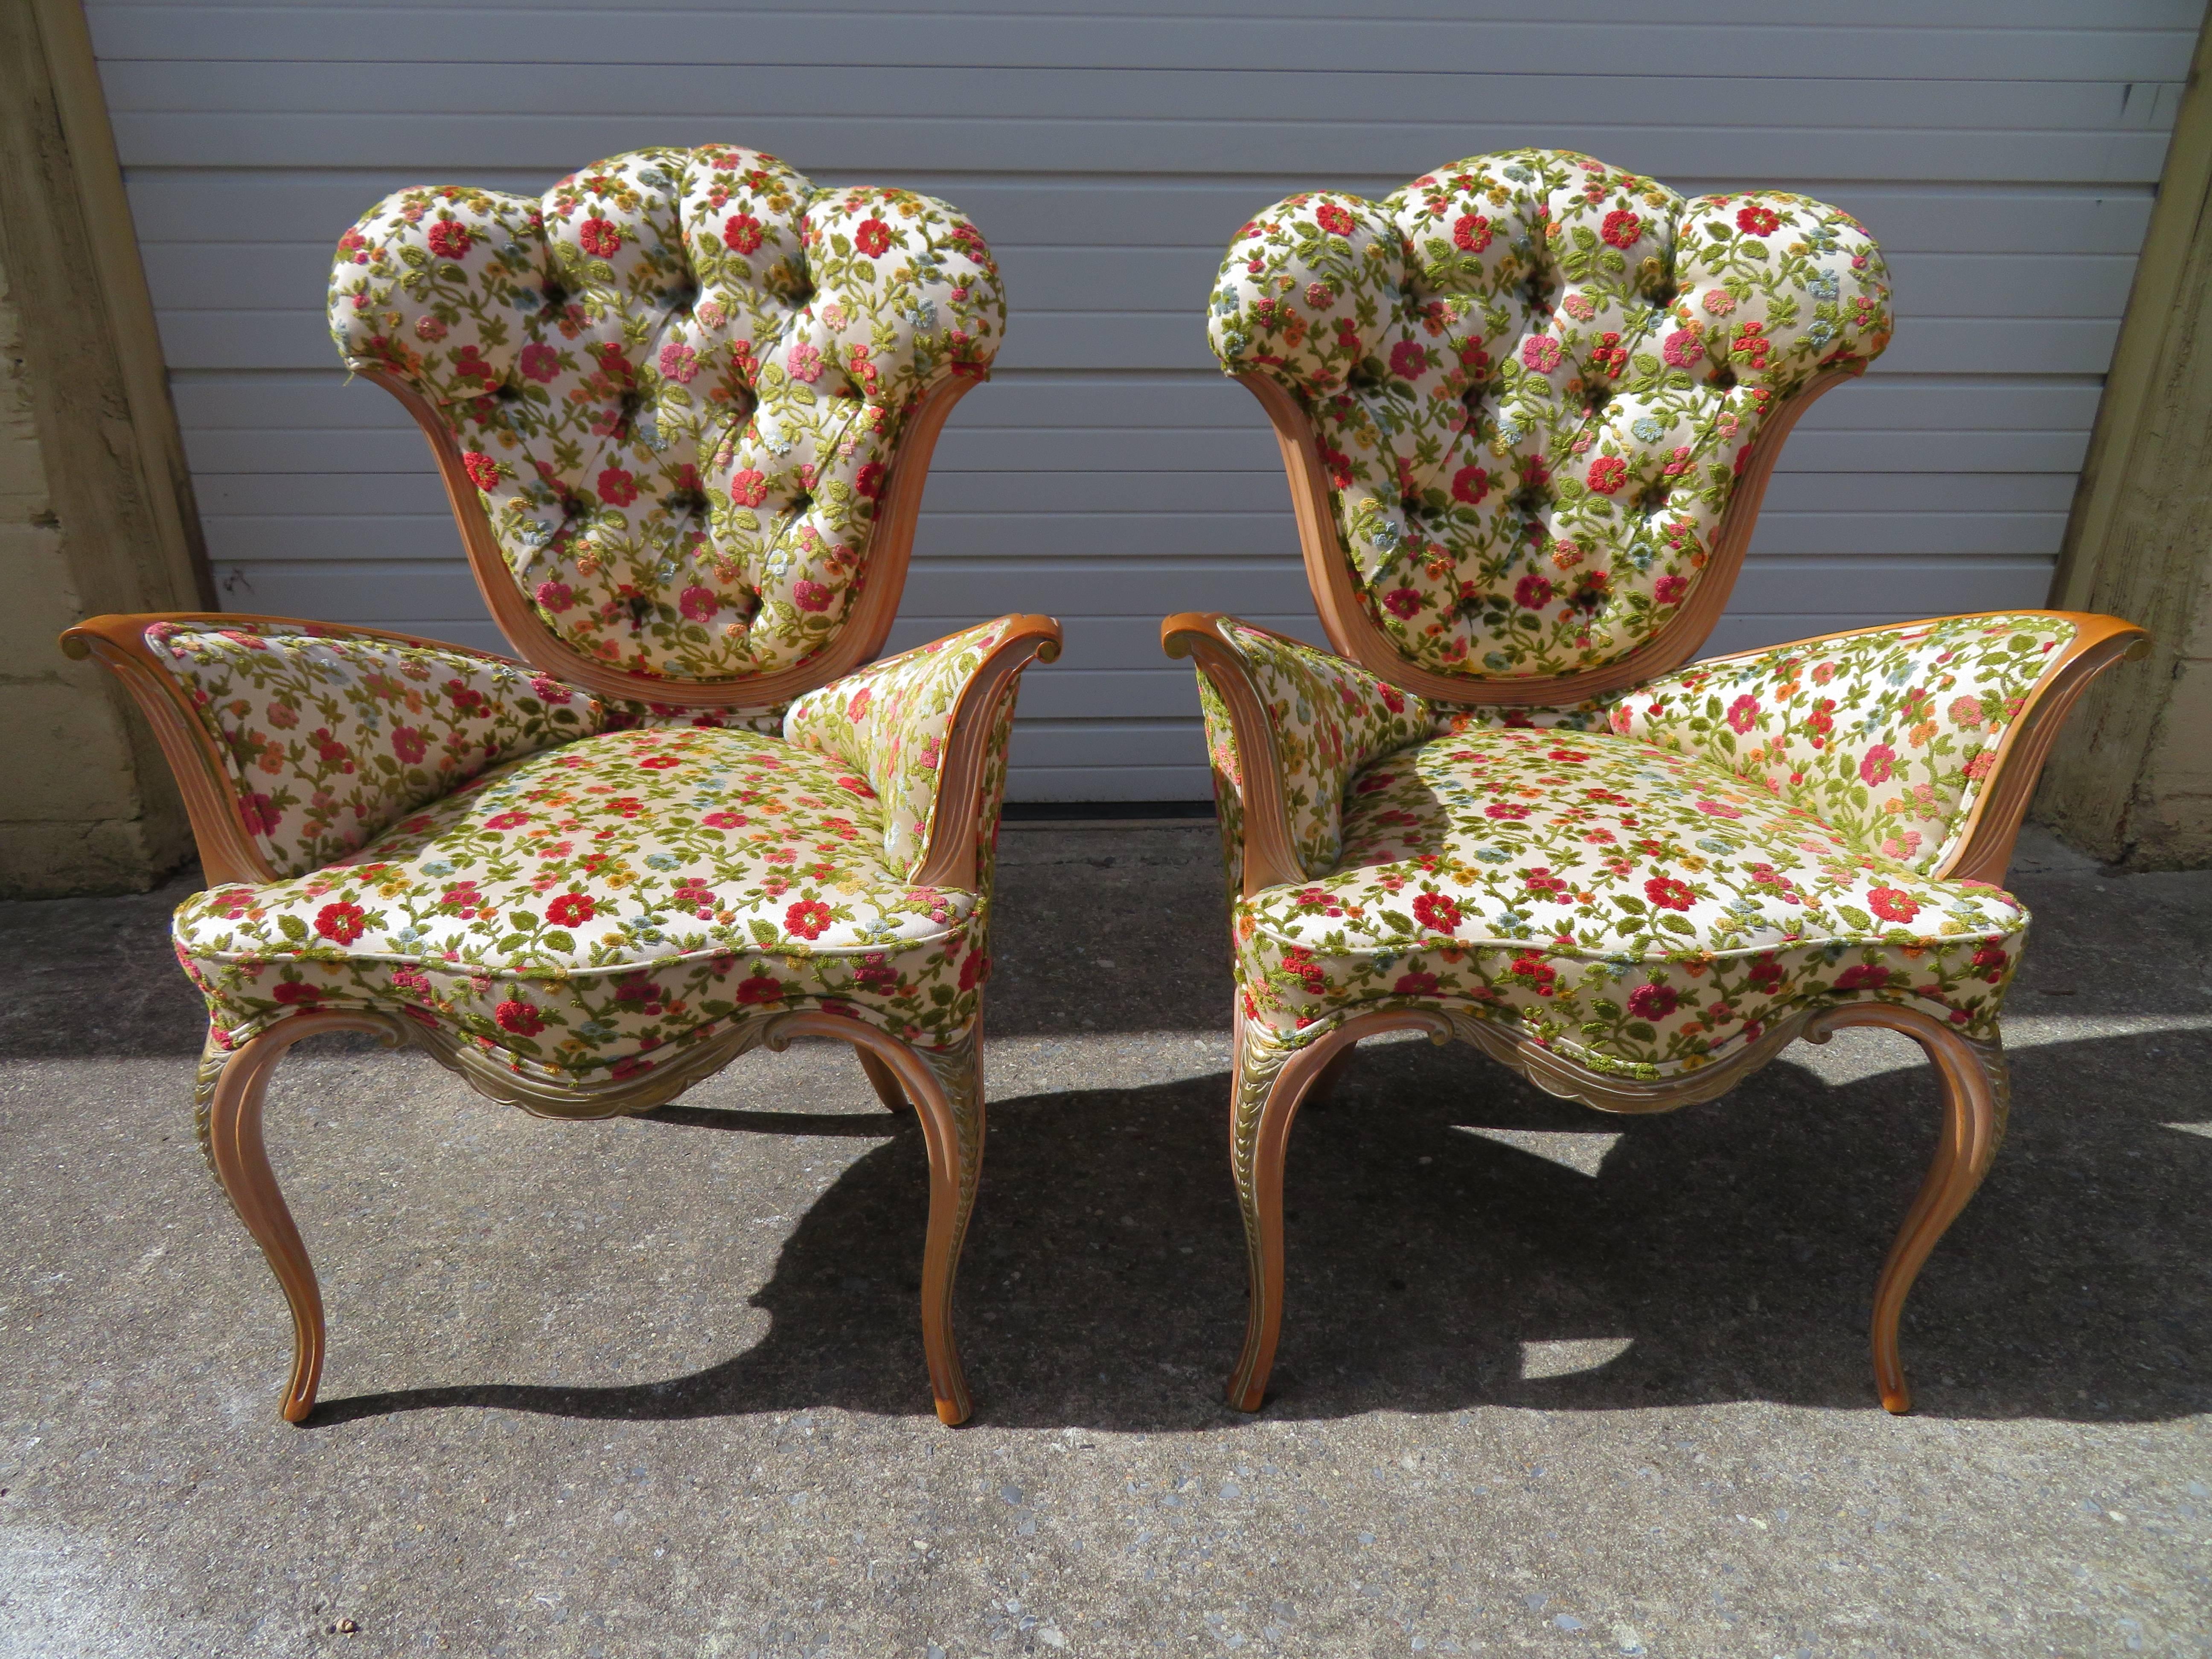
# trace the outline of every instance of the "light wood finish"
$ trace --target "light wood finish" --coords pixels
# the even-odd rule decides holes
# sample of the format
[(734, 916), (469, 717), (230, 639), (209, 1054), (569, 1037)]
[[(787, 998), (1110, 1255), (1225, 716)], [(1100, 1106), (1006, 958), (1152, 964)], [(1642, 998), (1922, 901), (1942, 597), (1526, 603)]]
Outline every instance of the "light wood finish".
[(1170, 658), (1192, 659), (1222, 700), (1229, 714), (1240, 778), (1243, 825), (1243, 893), (1249, 898), (1272, 886), (1304, 881), (1308, 875), (1297, 852), (1289, 823), (1285, 772), (1267, 707), (1242, 656), (1220, 635), (1221, 613), (1184, 612), (1166, 617), (1161, 629), (1163, 648)]
[(1334, 1077), (1360, 1040), (1393, 1031), (1423, 1030), (1436, 1042), (1464, 1041), (1513, 1068), (1545, 1091), (1609, 1112), (1639, 1114), (1672, 1110), (1719, 1097), (1799, 1038), (1820, 1043), (1838, 1028), (1868, 1024), (1900, 1031), (1919, 1043), (1936, 1066), (1942, 1092), (1943, 1121), (1929, 1169), (1888, 1253), (1877, 1282), (1870, 1340), (1876, 1384), (1884, 1407), (1894, 1413), (1910, 1410), (1911, 1398), (1899, 1355), (1898, 1328), (1905, 1298), (1929, 1255), (1978, 1187), (2002, 1138), (2008, 1100), (2008, 1074), (2000, 1045), (1974, 1042), (1919, 1009), (1884, 1002), (1859, 1002), (1798, 1012), (1725, 1060), (1658, 1083), (1626, 1080), (1592, 1070), (1522, 1034), (1521, 1028), (1456, 1005), (1401, 1006), (1342, 1018), (1291, 1048), (1239, 1015), (1237, 1025), (1231, 1121), (1231, 1170), (1245, 1226), (1249, 1276), (1248, 1324), (1243, 1346), (1227, 1383), (1227, 1401), (1240, 1411), (1260, 1409), (1279, 1344), (1285, 1284), (1282, 1184), (1290, 1129), (1300, 1108)]
[(1061, 627), (1052, 617), (1018, 615), (961, 690), (943, 747), (925, 854), (913, 879), (917, 885), (973, 890), (976, 884), (983, 788), (988, 767), (990, 741), (1003, 706), (1015, 696), (1019, 675), (1031, 660), (1056, 661), (1061, 647)]
[(1310, 416), (1297, 398), (1276, 380), (1256, 370), (1236, 376), (1261, 404), (1273, 424), (1287, 473), (1309, 583), (1326, 634), (1338, 653), (1398, 686), (1431, 700), (1463, 705), (1559, 706), (1638, 685), (1690, 661), (1726, 610), (1784, 441), (1818, 397), (1858, 375), (1847, 370), (1819, 373), (1771, 418), (1755, 440), (1724, 513), (1706, 564), (1688, 599), (1648, 639), (1620, 659), (1600, 668), (1556, 676), (1448, 675), (1425, 669), (1408, 660), (1375, 623), (1361, 597), (1338, 537), (1330, 489)]
[(512, 1073), (465, 1038), (397, 1014), (325, 1011), (286, 1017), (224, 1055), (212, 1051), (202, 1065), (198, 1124), (203, 1147), (236, 1212), (261, 1249), (287, 1300), (294, 1323), (294, 1358), (280, 1409), (286, 1421), (303, 1422), (316, 1403), (325, 1349), (325, 1314), (317, 1275), (266, 1157), (261, 1112), (270, 1076), (284, 1053), (300, 1041), (340, 1031), (372, 1032), (388, 1044), (420, 1047), (489, 1097), (547, 1116), (588, 1120), (652, 1110), (755, 1046), (780, 1050), (798, 1036), (826, 1036), (853, 1044), (872, 1080), (917, 1108), (929, 1163), (930, 1199), (923, 1250), (921, 1306), (923, 1346), (937, 1415), (948, 1426), (965, 1422), (973, 1408), (952, 1327), (952, 1303), (958, 1260), (975, 1200), (985, 1134), (981, 1045), (975, 1031), (945, 1050), (922, 1050), (852, 1017), (814, 1011), (778, 1014), (743, 1023), (683, 1052), (672, 1065), (632, 1078), (569, 1087)]
[[(167, 612), (100, 616), (76, 625), (60, 635), (61, 650), (73, 659), (95, 659), (116, 675), (150, 725), (184, 799), (204, 878), (210, 886), (280, 879), (240, 818), (238, 783), (215, 735), (200, 716), (191, 696), (144, 638), (147, 627), (160, 623), (216, 627), (270, 625), (321, 629), (331, 636), (369, 639), (397, 646), (456, 653), (460, 647), (403, 634), (235, 612)], [(520, 668), (527, 665), (489, 653), (470, 653)]]
[(940, 380), (906, 414), (886, 486), (879, 500), (869, 543), (866, 580), (840, 632), (824, 650), (798, 665), (772, 672), (713, 681), (670, 678), (611, 667), (568, 644), (541, 620), (506, 560), (457, 441), (434, 404), (415, 388), (370, 360), (348, 359), (349, 368), (392, 393), (413, 416), (432, 449), (480, 594), (503, 635), (527, 662), (568, 683), (604, 696), (698, 708), (769, 708), (842, 678), (877, 655), (896, 617), (933, 447), (952, 407), (978, 381), (964, 374)]

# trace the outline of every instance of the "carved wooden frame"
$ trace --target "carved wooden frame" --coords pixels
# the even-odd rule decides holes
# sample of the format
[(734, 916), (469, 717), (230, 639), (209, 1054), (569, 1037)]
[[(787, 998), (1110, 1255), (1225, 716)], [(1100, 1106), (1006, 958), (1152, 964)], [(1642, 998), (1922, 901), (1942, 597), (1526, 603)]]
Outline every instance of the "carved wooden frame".
[[(286, 1017), (230, 1052), (210, 1051), (198, 1085), (201, 1139), (216, 1177), (267, 1258), (293, 1311), (296, 1351), (282, 1413), (296, 1423), (313, 1408), (324, 1346), (321, 1303), (314, 1273), (261, 1147), (260, 1103), (275, 1063), (293, 1043), (325, 1031), (368, 1031), (422, 1048), (486, 1096), (545, 1117), (590, 1119), (646, 1111), (664, 1103), (757, 1045), (780, 1049), (794, 1036), (830, 1036), (852, 1043), (878, 1097), (895, 1111), (911, 1102), (920, 1109), (933, 1172), (921, 1296), (924, 1346), (939, 1418), (949, 1425), (964, 1422), (972, 1407), (951, 1327), (951, 1301), (959, 1250), (972, 1206), (983, 1138), (980, 1012), (962, 1040), (944, 1051), (921, 1050), (858, 1018), (818, 1012), (787, 1012), (737, 1023), (633, 1079), (580, 1086), (542, 1082), (515, 1072), (465, 1037), (402, 1014), (333, 1010)], [(454, 647), (408, 635), (222, 612), (94, 617), (62, 635), (63, 650), (74, 658), (94, 657), (117, 673), (151, 724), (183, 793), (209, 883), (260, 884), (279, 879), (245, 829), (229, 766), (188, 693), (143, 637), (149, 623), (276, 623), (321, 629), (325, 635), (449, 650)], [(971, 890), (977, 876), (991, 732), (1030, 660), (1057, 658), (1062, 630), (1051, 617), (1017, 615), (960, 689), (948, 726), (924, 853), (914, 884)]]
[[(1817, 1043), (1847, 1025), (1880, 1025), (1912, 1036), (1938, 1068), (1944, 1116), (1934, 1158), (1878, 1278), (1870, 1338), (1877, 1388), (1887, 1411), (1908, 1412), (1911, 1401), (1899, 1352), (1898, 1326), (1905, 1299), (1926, 1258), (1978, 1187), (2002, 1138), (2009, 1091), (2000, 1043), (1973, 1042), (1919, 1009), (1875, 1000), (1820, 1006), (1775, 1022), (1759, 1040), (1713, 1065), (1661, 1082), (1636, 1082), (1595, 1071), (1468, 1006), (1390, 998), (1340, 1012), (1289, 1046), (1237, 1013), (1231, 1118), (1232, 1174), (1246, 1227), (1250, 1291), (1245, 1344), (1227, 1384), (1230, 1404), (1249, 1412), (1261, 1406), (1279, 1338), (1284, 1291), (1282, 1181), (1290, 1127), (1303, 1102), (1330, 1089), (1363, 1037), (1411, 1029), (1474, 1045), (1549, 1092), (1610, 1112), (1661, 1112), (1718, 1097), (1801, 1037)], [(2063, 615), (2075, 632), (2042, 672), (2000, 741), (1988, 776), (1934, 875), (1944, 879), (2002, 881), (2042, 765), (2074, 704), (2106, 667), (2148, 653), (2145, 631), (2117, 618), (2080, 612)], [(1243, 655), (1222, 632), (1223, 612), (1182, 612), (1163, 621), (1162, 644), (1170, 657), (1189, 657), (1225, 706), (1242, 786), (1243, 897), (1309, 879), (1289, 827), (1284, 765), (1265, 701)], [(1626, 686), (1556, 680), (1551, 701), (1571, 701)], [(1388, 682), (1435, 696), (1401, 664), (1368, 666)], [(1875, 630), (1853, 629), (1792, 643), (1791, 649)], [(1765, 654), (1765, 647), (1712, 660), (1717, 665)], [(1331, 612), (1318, 580), (1315, 593), (1326, 623)]]
[(356, 374), (386, 389), (406, 408), (431, 447), (479, 592), (502, 634), (529, 664), (600, 696), (696, 708), (769, 708), (839, 679), (875, 657), (896, 620), (934, 446), (954, 404), (979, 381), (973, 376), (952, 375), (933, 386), (908, 413), (871, 531), (866, 580), (840, 632), (824, 650), (790, 668), (721, 682), (673, 678), (613, 668), (575, 649), (553, 632), (537, 614), (505, 560), (478, 490), (467, 472), (461, 448), (432, 400), (371, 359), (349, 358), (346, 365)]
[(298, 1041), (340, 1031), (368, 1032), (392, 1048), (406, 1043), (422, 1049), (487, 1097), (545, 1117), (586, 1120), (643, 1113), (664, 1104), (753, 1048), (781, 1050), (799, 1036), (830, 1036), (853, 1044), (885, 1106), (897, 1111), (911, 1103), (919, 1113), (931, 1172), (921, 1297), (923, 1345), (937, 1414), (949, 1426), (964, 1422), (973, 1408), (951, 1323), (952, 1292), (961, 1246), (973, 1208), (985, 1135), (980, 1019), (958, 1042), (943, 1050), (921, 1050), (858, 1018), (818, 1011), (791, 1012), (737, 1023), (640, 1076), (576, 1086), (546, 1083), (512, 1071), (458, 1033), (399, 1014), (331, 1010), (286, 1017), (227, 1053), (210, 1048), (203, 1059), (195, 1100), (201, 1148), (238, 1216), (261, 1249), (287, 1300), (294, 1326), (294, 1357), (280, 1408), (285, 1420), (301, 1423), (312, 1413), (318, 1393), (325, 1350), (325, 1320), (319, 1280), (267, 1158), (261, 1121), (267, 1085), (278, 1060)]
[(1936, 1152), (1878, 1278), (1869, 1337), (1876, 1383), (1885, 1409), (1903, 1414), (1912, 1404), (1899, 1350), (1899, 1323), (1906, 1297), (1929, 1255), (1979, 1186), (2002, 1138), (2009, 1103), (2008, 1075), (2000, 1042), (1978, 1042), (1919, 1009), (1883, 1001), (1850, 1002), (1799, 1012), (1726, 1059), (1672, 1079), (1644, 1083), (1596, 1072), (1468, 1005), (1393, 1000), (1339, 1018), (1294, 1048), (1275, 1044), (1263, 1028), (1238, 1017), (1231, 1114), (1231, 1169), (1246, 1231), (1249, 1284), (1247, 1332), (1226, 1389), (1232, 1407), (1255, 1412), (1262, 1403), (1279, 1335), (1284, 1293), (1283, 1178), (1289, 1130), (1301, 1105), (1327, 1091), (1361, 1039), (1396, 1030), (1422, 1030), (1435, 1042), (1464, 1041), (1516, 1070), (1544, 1091), (1612, 1113), (1639, 1114), (1672, 1110), (1719, 1097), (1798, 1039), (1823, 1043), (1838, 1029), (1869, 1024), (1900, 1031), (1919, 1043), (1939, 1072), (1943, 1115)]

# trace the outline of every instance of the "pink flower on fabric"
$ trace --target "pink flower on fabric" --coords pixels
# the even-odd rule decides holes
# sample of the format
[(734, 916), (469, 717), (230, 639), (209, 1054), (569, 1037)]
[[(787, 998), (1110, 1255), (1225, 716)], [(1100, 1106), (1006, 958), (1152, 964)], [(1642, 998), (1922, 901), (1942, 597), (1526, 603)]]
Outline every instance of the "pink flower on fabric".
[(1480, 466), (1468, 465), (1459, 469), (1454, 475), (1450, 486), (1450, 492), (1454, 499), (1469, 505), (1479, 504), (1488, 494), (1491, 481), (1488, 473)]
[(1625, 484), (1627, 476), (1627, 465), (1625, 459), (1618, 457), (1601, 457), (1591, 464), (1588, 474), (1588, 485), (1595, 493), (1609, 495), (1616, 492)]
[(1737, 228), (1745, 233), (1763, 238), (1771, 235), (1780, 225), (1779, 216), (1771, 208), (1754, 204), (1747, 205), (1739, 211), (1736, 219)]
[(832, 597), (832, 591), (823, 583), (803, 579), (794, 584), (793, 592), (793, 601), (804, 611), (818, 613), (827, 609)]
[(720, 609), (720, 602), (718, 596), (709, 588), (696, 585), (684, 589), (678, 599), (678, 609), (688, 620), (704, 622), (713, 617)]
[(1654, 585), (1653, 596), (1655, 603), (1663, 607), (1670, 607), (1679, 604), (1688, 592), (1689, 583), (1686, 579), (1678, 575), (1662, 576)]
[(634, 475), (622, 468), (609, 468), (599, 473), (598, 480), (598, 490), (601, 499), (609, 505), (618, 508), (629, 506), (637, 499), (638, 493)]
[(730, 487), (731, 500), (738, 506), (757, 507), (767, 499), (767, 484), (765, 476), (757, 470), (748, 467), (738, 471), (733, 477)]
[(1535, 372), (1547, 374), (1558, 366), (1563, 356), (1563, 347), (1559, 340), (1547, 335), (1535, 335), (1524, 341), (1521, 354), (1524, 366)]
[(1602, 240), (1613, 247), (1625, 250), (1632, 246), (1641, 233), (1642, 222), (1638, 214), (1625, 210), (1616, 210), (1607, 214), (1602, 222), (1600, 234)]
[(1695, 899), (1694, 891), (1680, 879), (1655, 875), (1645, 882), (1644, 890), (1646, 899), (1656, 908), (1677, 911), (1688, 911)]
[(393, 752), (404, 763), (410, 765), (421, 763), (427, 752), (427, 746), (422, 733), (416, 729), (402, 726), (393, 729), (391, 740)]
[(1454, 245), (1463, 252), (1479, 253), (1487, 247), (1492, 238), (1491, 223), (1486, 218), (1474, 215), (1462, 215), (1455, 222), (1452, 236)]
[(1638, 1018), (1651, 1021), (1663, 1020), (1679, 1006), (1679, 994), (1673, 988), (1662, 984), (1645, 984), (1636, 988), (1628, 998), (1628, 1012)]
[(793, 346), (787, 356), (787, 366), (789, 373), (794, 380), (811, 384), (817, 380), (822, 372), (823, 360), (820, 351), (811, 345), (802, 343)]
[(698, 368), (697, 354), (690, 346), (672, 342), (664, 346), (659, 360), (660, 371), (663, 375), (681, 384), (688, 384), (696, 377)]
[(621, 234), (612, 222), (601, 217), (592, 217), (584, 221), (579, 229), (579, 243), (586, 252), (599, 258), (611, 258), (620, 250), (623, 244)]
[(520, 1000), (511, 1000), (501, 1003), (495, 1011), (495, 1020), (502, 1030), (525, 1036), (535, 1036), (544, 1028), (542, 1016), (533, 1006)]
[(1739, 734), (1748, 733), (1756, 724), (1761, 706), (1754, 696), (1747, 694), (1738, 697), (1729, 707), (1726, 717), (1728, 725)]
[(1676, 368), (1687, 368), (1698, 362), (1703, 351), (1702, 337), (1697, 331), (1691, 330), (1677, 330), (1668, 334), (1662, 343), (1662, 355), (1667, 363)]
[(1859, 964), (1844, 970), (1833, 982), (1834, 989), (1844, 991), (1882, 988), (1888, 984), (1892, 973), (1887, 968), (1874, 964)]
[(810, 940), (817, 938), (826, 930), (833, 918), (829, 906), (818, 900), (806, 900), (795, 902), (787, 908), (786, 920), (787, 931)]
[(1893, 764), (1896, 757), (1894, 749), (1887, 744), (1876, 744), (1868, 750), (1860, 762), (1858, 771), (1863, 781), (1869, 785), (1878, 785), (1888, 780), (1893, 775)]
[(761, 222), (750, 216), (740, 212), (726, 220), (722, 234), (725, 245), (733, 252), (748, 255), (758, 249), (763, 240)]
[(1384, 596), (1383, 604), (1386, 609), (1399, 618), (1409, 620), (1422, 608), (1421, 597), (1417, 591), (1408, 587), (1402, 587), (1392, 591)]
[(1352, 215), (1341, 206), (1333, 203), (1322, 204), (1316, 212), (1316, 222), (1323, 231), (1340, 237), (1349, 237), (1355, 228), (1355, 222)]
[(860, 252), (872, 259), (878, 258), (889, 249), (891, 240), (890, 228), (884, 221), (872, 216), (859, 227), (854, 234), (854, 243)]
[(1539, 574), (1530, 574), (1521, 578), (1515, 588), (1515, 602), (1523, 609), (1541, 610), (1553, 598), (1553, 586), (1549, 580)]
[(482, 491), (488, 493), (497, 487), (500, 478), (500, 466), (494, 458), (482, 452), (470, 451), (464, 455), (464, 466), (471, 481)]
[(574, 593), (568, 585), (556, 581), (550, 580), (538, 585), (534, 598), (543, 609), (557, 614), (568, 609), (574, 604)]
[(1399, 343), (1393, 349), (1390, 359), (1391, 368), (1399, 377), (1409, 380), (1418, 379), (1428, 368), (1427, 353), (1418, 343), (1408, 340)]

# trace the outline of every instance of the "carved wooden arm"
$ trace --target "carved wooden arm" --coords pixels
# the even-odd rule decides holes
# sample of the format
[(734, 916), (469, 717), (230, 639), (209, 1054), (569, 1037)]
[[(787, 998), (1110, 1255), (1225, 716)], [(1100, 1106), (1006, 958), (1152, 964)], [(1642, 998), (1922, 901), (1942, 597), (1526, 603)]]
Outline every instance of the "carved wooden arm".
[(1947, 878), (2001, 882), (2043, 763), (2075, 702), (2103, 669), (2148, 650), (2144, 630), (2111, 617), (2063, 612), (1996, 612), (1855, 630), (1692, 665), (1620, 696), (1613, 709), (1613, 731), (1710, 758), (1765, 784), (1865, 847)]
[(1436, 713), (1427, 702), (1342, 658), (1219, 613), (1181, 613), (1163, 622), (1161, 643), (1170, 657), (1192, 659), (1198, 668), (1225, 834), (1233, 815), (1241, 827), (1231, 851), (1232, 878), (1247, 896), (1331, 868), (1340, 854), (1342, 793), (1352, 774), (1369, 761), (1428, 735)]
[(787, 740), (838, 757), (859, 770), (884, 804), (886, 861), (919, 885), (972, 890), (977, 879), (979, 839), (995, 820), (1005, 778), (1005, 749), (1018, 675), (1033, 659), (1051, 662), (1059, 655), (1061, 636), (1059, 623), (1043, 615), (1009, 615), (878, 662), (799, 698), (785, 716)]
[(225, 612), (100, 616), (64, 632), (61, 648), (72, 658), (96, 657), (119, 677), (152, 725), (184, 796), (209, 884), (264, 883), (319, 867), (349, 853), (413, 807), (443, 794), (492, 765), (593, 732), (605, 722), (603, 706), (582, 693), (508, 659), (378, 630)]

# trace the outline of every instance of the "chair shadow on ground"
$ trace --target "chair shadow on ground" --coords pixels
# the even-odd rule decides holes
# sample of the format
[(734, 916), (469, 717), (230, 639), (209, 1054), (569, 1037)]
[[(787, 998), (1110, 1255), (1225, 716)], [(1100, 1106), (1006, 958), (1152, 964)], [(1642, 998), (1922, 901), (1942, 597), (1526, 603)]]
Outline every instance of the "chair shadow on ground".
[[(1574, 1412), (1758, 1400), (1819, 1407), (1876, 1411), (1865, 1329), (1876, 1271), (1933, 1145), (1933, 1077), (1915, 1062), (1836, 1086), (1784, 1058), (1720, 1101), (1662, 1117), (1612, 1118), (1544, 1096), (1468, 1049), (1394, 1042), (1364, 1048), (1334, 1102), (1302, 1115), (1291, 1142), (1288, 1314), (1267, 1413), (1294, 1419), (1494, 1404)], [(2015, 1054), (2014, 1122), (1989, 1181), (1925, 1270), (1905, 1316), (1904, 1353), (1923, 1415), (2154, 1421), (2212, 1409), (2212, 1139), (2165, 1126), (2212, 1115), (2201, 1085), (2212, 1031), (2032, 1047)], [(1226, 1171), (1224, 1076), (1150, 1087), (1035, 1095), (994, 1103), (982, 1195), (963, 1267), (958, 1325), (982, 1424), (1201, 1432), (1243, 1421), (1219, 1397), (1243, 1322), (1244, 1250)], [(431, 1407), (480, 1407), (597, 1418), (677, 1419), (832, 1407), (894, 1416), (927, 1413), (915, 1301), (927, 1171), (911, 1120), (855, 1162), (800, 1219), (756, 1301), (772, 1322), (754, 1347), (691, 1375), (624, 1387), (455, 1386), (326, 1400), (313, 1425)], [(675, 1106), (641, 1120), (673, 1135), (801, 1130), (885, 1136), (885, 1121)], [(1620, 1352), (1591, 1369), (1532, 1377), (1522, 1345), (1583, 1340)], [(1575, 1132), (1587, 1173), (1475, 1132)], [(882, 1241), (905, 1241), (887, 1266)]]

